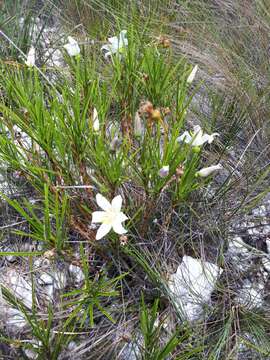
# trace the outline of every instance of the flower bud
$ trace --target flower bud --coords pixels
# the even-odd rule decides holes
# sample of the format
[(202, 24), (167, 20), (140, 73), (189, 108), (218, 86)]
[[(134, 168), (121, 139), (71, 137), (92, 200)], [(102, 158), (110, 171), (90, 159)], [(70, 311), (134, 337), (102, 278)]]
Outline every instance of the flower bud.
[(98, 132), (100, 128), (99, 122), (98, 113), (96, 108), (94, 108), (92, 118), (93, 116), (93, 130), (96, 132)]
[(218, 165), (214, 165), (209, 167), (203, 168), (196, 173), (196, 176), (204, 177), (208, 177), (209, 176), (215, 172), (220, 170), (224, 167), (220, 164), (216, 164)]
[(187, 83), (190, 84), (192, 83), (195, 77), (198, 70), (198, 65), (195, 65), (195, 66), (192, 70), (187, 79)]
[(199, 153), (201, 150), (202, 149), (198, 146), (194, 146), (192, 149), (193, 152), (195, 153)]
[(161, 114), (159, 110), (158, 109), (154, 109), (156, 110), (153, 110), (151, 114), (151, 118), (154, 120), (158, 120), (157, 121), (161, 119)]
[(141, 136), (143, 132), (143, 128), (141, 119), (138, 112), (136, 112), (134, 120), (134, 134), (136, 137), (140, 137)]
[(73, 57), (74, 56), (78, 56), (80, 53), (80, 48), (77, 41), (73, 38), (70, 36), (68, 36), (68, 43), (63, 46), (66, 50), (69, 56)]
[(26, 59), (25, 64), (29, 67), (33, 67), (35, 64), (35, 49), (32, 45), (27, 55), (27, 61)]
[(159, 173), (158, 173), (161, 178), (164, 178), (168, 176), (169, 174), (169, 165), (164, 165), (159, 171)]

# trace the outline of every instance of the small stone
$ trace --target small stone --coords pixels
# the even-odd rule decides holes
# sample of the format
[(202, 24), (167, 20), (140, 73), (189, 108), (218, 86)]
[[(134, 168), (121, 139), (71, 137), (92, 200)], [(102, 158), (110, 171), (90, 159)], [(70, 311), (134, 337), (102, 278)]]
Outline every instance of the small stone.
[(71, 276), (74, 280), (76, 284), (78, 284), (84, 281), (85, 277), (83, 272), (80, 267), (72, 264), (69, 267), (69, 272)]
[(263, 290), (264, 286), (263, 285), (259, 286), (259, 284), (252, 284), (250, 281), (246, 280), (243, 286), (235, 300), (240, 304), (244, 306), (249, 309), (258, 308), (262, 307), (263, 305)]
[(270, 253), (270, 240), (266, 240), (267, 251), (269, 255)]
[(58, 270), (53, 273), (52, 274), (52, 275), (54, 279), (54, 287), (59, 290), (61, 290), (65, 288), (67, 284), (67, 279), (65, 271)]
[[(8, 262), (15, 262), (16, 260), (16, 256), (14, 255), (6, 255), (5, 258)], [(17, 251), (13, 248), (7, 247), (3, 250), (6, 252), (12, 252)]]
[(35, 349), (39, 350), (37, 349), (42, 345), (41, 341), (30, 340), (29, 343), (31, 343), (31, 344), (33, 348), (34, 349), (25, 349), (23, 350), (25, 354), (29, 359), (33, 359), (34, 360), (38, 358), (38, 353), (33, 350)]
[(268, 257), (264, 257), (263, 259), (262, 257), (262, 264), (264, 268), (267, 272), (270, 272), (270, 259)]
[(9, 270), (6, 275), (7, 276), (2, 276), (2, 277), (1, 281), (3, 285), (9, 288), (14, 294), (17, 297), (29, 308), (33, 307), (32, 306), (32, 288), (30, 284), (15, 270)]
[(54, 297), (53, 294), (54, 296), (54, 288), (53, 284), (48, 284), (50, 285), (46, 285), (45, 284), (44, 289), (46, 293), (46, 295), (49, 301), (52, 301)]
[(27, 323), (24, 316), (22, 312), (17, 309), (13, 308), (2, 299), (0, 302), (1, 310), (1, 325), (5, 323), (6, 326), (11, 330), (15, 330), (14, 327), (18, 330), (21, 329), (26, 326)]
[(53, 284), (54, 280), (52, 276), (50, 274), (46, 273), (42, 273), (39, 278), (38, 281), (41, 285), (49, 285)]
[(178, 267), (176, 273), (171, 275), (168, 285), (171, 292), (171, 295), (183, 316), (185, 318), (190, 321), (196, 320), (201, 317), (203, 307), (201, 306), (210, 301), (212, 290), (213, 292), (218, 276), (224, 271), (215, 264), (190, 257), (185, 255), (182, 260), (182, 262)]
[(252, 212), (254, 216), (262, 217), (267, 215), (267, 210), (265, 205), (262, 205), (254, 209), (253, 210)]
[(75, 341), (70, 341), (67, 346), (67, 350), (72, 351), (77, 347), (77, 345)]
[(7, 261), (11, 262), (15, 262), (16, 260), (16, 256), (12, 255), (7, 255), (6, 258)]
[(235, 253), (243, 253), (247, 254), (249, 252), (246, 246), (246, 245), (240, 236), (236, 236), (232, 241), (230, 241), (228, 249), (228, 252)]

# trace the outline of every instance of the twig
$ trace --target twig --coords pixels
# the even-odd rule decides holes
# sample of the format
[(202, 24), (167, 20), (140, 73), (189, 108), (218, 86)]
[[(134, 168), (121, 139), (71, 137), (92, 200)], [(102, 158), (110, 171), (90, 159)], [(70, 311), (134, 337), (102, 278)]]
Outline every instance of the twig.
[(0, 231), (1, 230), (12, 227), (22, 224), (27, 222), (27, 220), (23, 220), (23, 221), (18, 222), (11, 224), (10, 224), (0, 227)]

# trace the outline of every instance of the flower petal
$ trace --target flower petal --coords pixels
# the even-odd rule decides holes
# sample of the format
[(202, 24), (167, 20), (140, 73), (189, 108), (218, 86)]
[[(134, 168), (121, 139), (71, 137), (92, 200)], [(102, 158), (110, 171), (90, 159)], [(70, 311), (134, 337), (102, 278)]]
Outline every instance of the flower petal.
[(196, 134), (200, 132), (202, 133), (202, 130), (200, 125), (197, 125), (193, 126), (194, 135), (195, 134)]
[(177, 142), (182, 142), (184, 141), (186, 143), (190, 143), (192, 141), (192, 137), (190, 135), (186, 130), (182, 135), (177, 138)]
[(111, 225), (107, 224), (102, 224), (99, 228), (96, 234), (96, 240), (99, 240), (109, 233), (111, 229)]
[(208, 143), (211, 144), (214, 140), (215, 136), (219, 136), (219, 133), (214, 133), (210, 135), (208, 135)]
[(69, 56), (76, 56), (80, 54), (80, 49), (78, 45), (79, 44), (74, 44), (68, 43), (63, 46), (66, 50), (67, 51)]
[(117, 221), (122, 222), (126, 221), (128, 218), (123, 212), (120, 212), (117, 216)]
[(27, 60), (25, 62), (26, 65), (30, 67), (34, 66), (35, 64), (35, 49), (32, 45), (27, 55)]
[(122, 234), (127, 233), (127, 230), (122, 226), (121, 222), (118, 222), (118, 221), (114, 223), (113, 226), (113, 230), (118, 234)]
[(100, 194), (97, 194), (96, 196), (96, 200), (98, 205), (102, 210), (106, 211), (110, 209), (111, 209), (111, 205), (109, 201), (104, 197)]
[(117, 36), (113, 36), (115, 37), (109, 37), (108, 39), (109, 43), (113, 45), (113, 46), (118, 45), (118, 40)]
[(119, 195), (117, 195), (117, 196), (113, 198), (112, 202), (111, 206), (112, 204), (113, 209), (115, 209), (115, 210), (120, 212), (121, 211), (122, 203), (122, 197)]
[(111, 45), (103, 45), (101, 48), (101, 52), (103, 50), (110, 51), (111, 49)]
[(68, 36), (68, 42), (73, 45), (78, 45), (77, 41), (72, 37), (70, 36)]
[(104, 217), (106, 214), (106, 212), (104, 211), (96, 211), (92, 213), (92, 223), (102, 223), (104, 219)]

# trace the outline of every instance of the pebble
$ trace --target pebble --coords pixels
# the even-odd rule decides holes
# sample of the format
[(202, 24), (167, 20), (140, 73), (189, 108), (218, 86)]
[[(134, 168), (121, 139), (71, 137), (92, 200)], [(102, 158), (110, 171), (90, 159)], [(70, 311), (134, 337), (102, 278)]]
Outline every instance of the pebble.
[(4, 286), (5, 286), (29, 308), (33, 307), (32, 306), (32, 288), (29, 282), (28, 282), (15, 270), (13, 269), (8, 271), (5, 275), (2, 275), (1, 282)]
[(53, 275), (54, 281), (54, 285), (56, 289), (61, 290), (65, 288), (67, 284), (67, 278), (66, 274), (64, 270), (57, 270), (51, 273), (52, 277)]
[(270, 259), (267, 257), (263, 257), (262, 260), (262, 264), (264, 268), (267, 272), (270, 272)]
[[(38, 358), (38, 353), (31, 349), (25, 349), (23, 350), (25, 354), (28, 358), (32, 360), (32, 359), (34, 360)], [(34, 340), (30, 340), (29, 342), (32, 346), (38, 350), (38, 348), (42, 345), (41, 341), (38, 341), (38, 342)]]
[(262, 307), (263, 303), (263, 291), (264, 285), (260, 283), (256, 284), (251, 283), (249, 280), (246, 280), (242, 288), (239, 292), (236, 298), (236, 300), (239, 304), (243, 305), (249, 309), (258, 308)]
[(270, 240), (266, 240), (267, 251), (269, 255), (270, 253)]
[(4, 325), (8, 327), (11, 331), (14, 330), (19, 330), (26, 326), (28, 324), (27, 323), (22, 312), (12, 307), (2, 299), (0, 300), (1, 312), (0, 316), (2, 319), (0, 322), (0, 326)]
[(81, 268), (78, 266), (71, 264), (68, 269), (71, 276), (74, 280), (75, 283), (78, 284), (84, 281), (85, 277), (83, 272)]
[(72, 351), (75, 349), (76, 349), (77, 345), (75, 341), (70, 341), (67, 346), (67, 350)]
[(223, 270), (215, 264), (198, 259), (193, 258), (185, 255), (182, 260), (182, 262), (178, 267), (176, 273), (172, 274), (168, 284), (172, 297), (184, 318), (190, 321), (197, 320), (200, 318), (203, 310), (202, 304), (210, 301), (212, 291), (214, 290), (217, 279)]
[(53, 284), (54, 280), (52, 276), (49, 274), (45, 272), (43, 273), (39, 276), (39, 277), (38, 281), (40, 285), (49, 285)]

